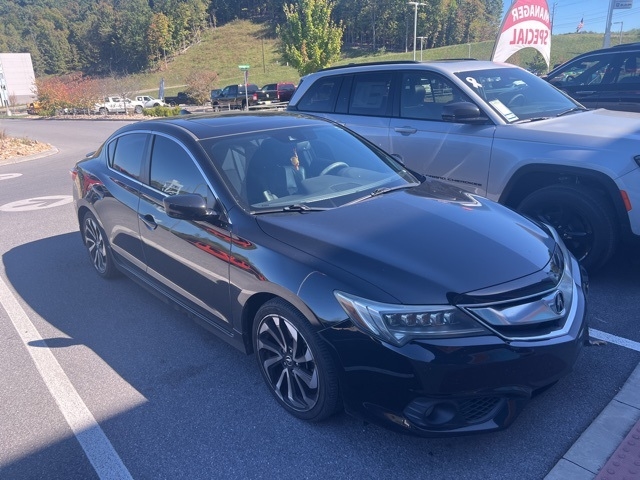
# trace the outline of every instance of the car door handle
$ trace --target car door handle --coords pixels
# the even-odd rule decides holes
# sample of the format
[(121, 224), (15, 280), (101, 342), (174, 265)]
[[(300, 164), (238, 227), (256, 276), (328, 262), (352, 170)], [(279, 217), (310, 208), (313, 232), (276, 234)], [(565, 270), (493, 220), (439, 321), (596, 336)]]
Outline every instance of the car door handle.
[(417, 129), (412, 127), (397, 127), (393, 129), (395, 130), (394, 131), (403, 135), (408, 135), (413, 134), (417, 132)]
[(576, 94), (581, 95), (590, 95), (596, 93), (595, 91), (576, 91)]
[(154, 230), (156, 229), (158, 225), (155, 220), (153, 216), (154, 215), (148, 214), (144, 215), (139, 215), (139, 218), (145, 225), (149, 230)]

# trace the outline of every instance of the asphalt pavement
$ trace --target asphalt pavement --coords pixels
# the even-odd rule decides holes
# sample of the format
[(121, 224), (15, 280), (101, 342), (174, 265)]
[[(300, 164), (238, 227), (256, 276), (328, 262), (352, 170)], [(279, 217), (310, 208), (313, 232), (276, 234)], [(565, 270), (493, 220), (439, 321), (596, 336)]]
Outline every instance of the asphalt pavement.
[(558, 462), (545, 478), (545, 480), (589, 480), (597, 478), (599, 480), (640, 480), (640, 363), (632, 373), (619, 392), (596, 418)]

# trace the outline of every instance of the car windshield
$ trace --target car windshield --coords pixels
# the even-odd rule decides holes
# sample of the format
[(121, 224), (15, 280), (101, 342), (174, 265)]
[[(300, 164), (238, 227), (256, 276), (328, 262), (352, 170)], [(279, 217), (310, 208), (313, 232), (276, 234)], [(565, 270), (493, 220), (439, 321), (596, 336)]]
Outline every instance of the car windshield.
[(370, 195), (374, 196), (386, 192), (419, 184), (419, 180), (390, 156), (366, 143), (338, 126), (328, 125), (300, 126), (240, 134), (203, 140), (202, 145), (241, 206), (250, 212), (261, 213), (275, 211), (323, 209), (338, 207)]
[(483, 102), (500, 115), (509, 123), (514, 123), (553, 117), (573, 109), (580, 109), (581, 105), (570, 98), (542, 79), (526, 71), (516, 68), (497, 68), (493, 69), (459, 72), (455, 75), (466, 84)]

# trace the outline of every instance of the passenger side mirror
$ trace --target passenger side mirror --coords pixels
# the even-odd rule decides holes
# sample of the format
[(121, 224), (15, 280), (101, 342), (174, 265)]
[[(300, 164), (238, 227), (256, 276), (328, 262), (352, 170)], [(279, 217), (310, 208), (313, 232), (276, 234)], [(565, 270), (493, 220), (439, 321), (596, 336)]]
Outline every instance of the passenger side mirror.
[(477, 124), (482, 124), (487, 123), (488, 119), (480, 110), (476, 104), (469, 102), (453, 102), (455, 103), (444, 104), (442, 112), (442, 119), (447, 122)]
[(188, 193), (190, 194), (179, 194), (166, 197), (163, 201), (165, 211), (169, 217), (183, 220), (202, 221), (212, 220), (218, 218), (219, 214), (212, 209), (208, 208), (204, 197), (198, 194)]

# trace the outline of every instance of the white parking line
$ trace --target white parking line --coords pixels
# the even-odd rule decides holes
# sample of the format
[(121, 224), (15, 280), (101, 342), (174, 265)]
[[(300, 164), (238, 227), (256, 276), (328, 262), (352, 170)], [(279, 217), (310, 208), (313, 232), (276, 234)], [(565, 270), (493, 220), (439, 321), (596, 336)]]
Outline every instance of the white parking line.
[(604, 332), (591, 328), (590, 327), (589, 332), (590, 336), (595, 338), (601, 340), (619, 345), (636, 351), (640, 352), (640, 343)]
[(0, 304), (4, 308), (25, 345), (46, 385), (99, 477), (103, 479), (132, 479), (131, 475), (88, 408), (84, 403), (55, 357), (48, 348), (34, 347), (29, 346), (30, 342), (43, 342), (43, 339), (5, 282), (0, 277)]

